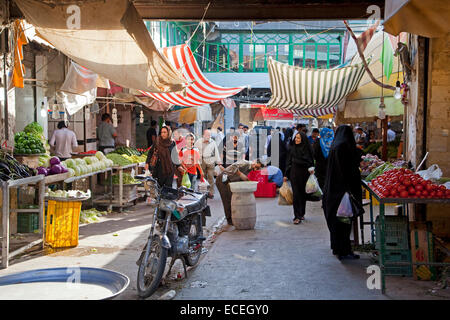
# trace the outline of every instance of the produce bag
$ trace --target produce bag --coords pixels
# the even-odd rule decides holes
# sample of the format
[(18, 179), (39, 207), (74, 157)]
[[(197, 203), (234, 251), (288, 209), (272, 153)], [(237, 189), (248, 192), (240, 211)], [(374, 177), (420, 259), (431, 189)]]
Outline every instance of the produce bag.
[(208, 191), (209, 186), (210, 186), (208, 182), (205, 180), (201, 181), (198, 185), (198, 188), (199, 192), (203, 193), (207, 193)]
[(187, 173), (184, 173), (184, 174), (182, 178), (182, 186), (186, 187), (187, 188), (191, 188), (191, 183), (189, 177)]
[(311, 194), (316, 192), (320, 189), (317, 178), (316, 177), (314, 174), (311, 174), (308, 179), (307, 183), (306, 184), (305, 191), (307, 194)]
[[(284, 181), (279, 191), (280, 197), (283, 197), (284, 199), (288, 204), (288, 205), (292, 205), (293, 203), (293, 192), (291, 187), (287, 181), (285, 183)], [(279, 202), (280, 204), (280, 199)]]
[(417, 172), (423, 179), (428, 180), (432, 180), (436, 181), (440, 179), (442, 176), (442, 172), (438, 165), (436, 164), (434, 164), (431, 166), (426, 170), (422, 170)]
[(290, 203), (280, 194), (279, 193), (278, 201), (278, 205), (284, 206), (285, 205), (292, 205), (292, 203)]
[(353, 216), (352, 206), (350, 200), (349, 194), (346, 192), (343, 197), (339, 206), (338, 209), (336, 216), (339, 217), (345, 218), (349, 218)]

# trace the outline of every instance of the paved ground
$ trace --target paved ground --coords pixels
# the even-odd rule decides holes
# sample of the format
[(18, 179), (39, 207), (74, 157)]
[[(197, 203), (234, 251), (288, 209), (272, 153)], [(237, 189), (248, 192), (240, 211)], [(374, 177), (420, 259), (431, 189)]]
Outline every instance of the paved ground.
[[(379, 291), (366, 289), (366, 267), (374, 263), (368, 255), (363, 255), (361, 260), (340, 262), (331, 253), (329, 246), (329, 235), (319, 203), (308, 203), (306, 221), (300, 225), (292, 225), (292, 207), (278, 206), (276, 199), (257, 199), (257, 208), (258, 216), (255, 230), (244, 231), (227, 228), (221, 232), (207, 244), (208, 252), (203, 255), (199, 265), (188, 271), (189, 277), (178, 282), (171, 278), (149, 299), (155, 299), (170, 289), (175, 289), (177, 293), (175, 299), (225, 299), (229, 300), (242, 299), (450, 299), (450, 289), (439, 290), (432, 294), (428, 291), (437, 283), (413, 281), (411, 278), (387, 277), (387, 294), (383, 296)], [(115, 299), (137, 299), (136, 286), (137, 267), (135, 263), (145, 242), (149, 228), (150, 219), (146, 205), (142, 203), (127, 212), (111, 214), (98, 223), (81, 226), (79, 247), (52, 253), (36, 252), (21, 259), (13, 260), (9, 268), (0, 271), (0, 276), (25, 270), (55, 267), (80, 266), (99, 267), (118, 271), (127, 275), (132, 280), (127, 290)], [(223, 209), (217, 193), (216, 198), (209, 201), (213, 217), (207, 219), (207, 226), (209, 230), (223, 219)], [(174, 276), (181, 267), (181, 263), (176, 262)], [(370, 233), (366, 230), (366, 239), (370, 239)]]

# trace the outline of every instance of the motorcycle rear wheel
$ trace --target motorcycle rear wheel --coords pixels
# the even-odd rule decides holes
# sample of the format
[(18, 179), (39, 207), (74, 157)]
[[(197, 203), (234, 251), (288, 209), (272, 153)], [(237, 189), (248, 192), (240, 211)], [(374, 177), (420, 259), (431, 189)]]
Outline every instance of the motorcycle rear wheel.
[[(188, 238), (189, 236), (189, 242), (193, 241), (198, 238), (198, 237), (203, 236), (203, 231), (202, 226), (201, 215), (196, 215), (198, 216), (193, 217), (189, 231)], [(200, 258), (203, 246), (201, 242), (200, 245), (196, 244), (190, 245), (189, 248), (190, 252), (194, 247), (198, 248), (193, 252), (185, 255), (185, 260), (187, 265), (190, 266), (195, 266), (198, 262)]]
[(150, 246), (147, 246), (146, 252), (140, 264), (138, 272), (137, 281), (137, 285), (138, 295), (142, 298), (146, 298), (152, 295), (157, 289), (160, 283), (165, 269), (168, 253), (168, 249), (162, 247), (161, 240), (159, 236), (154, 236), (151, 242)]

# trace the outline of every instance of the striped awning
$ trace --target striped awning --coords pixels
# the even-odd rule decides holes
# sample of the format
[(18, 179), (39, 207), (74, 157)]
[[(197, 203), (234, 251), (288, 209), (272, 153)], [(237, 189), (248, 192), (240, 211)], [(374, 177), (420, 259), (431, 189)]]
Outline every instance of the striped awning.
[(218, 101), (234, 95), (240, 92), (244, 87), (227, 88), (216, 85), (210, 82), (202, 73), (188, 45), (184, 44), (184, 45), (163, 48), (163, 53), (177, 70), (181, 72), (186, 80), (191, 84), (187, 86), (184, 93), (152, 93), (143, 91), (139, 91), (145, 95), (164, 102), (180, 106), (200, 106)]
[(291, 110), (298, 115), (325, 115), (331, 113), (335, 113), (337, 105), (350, 93), (356, 89), (365, 71), (363, 64), (334, 69), (311, 69), (292, 66), (274, 60), (269, 58), (268, 66), (272, 95), (268, 105), (275, 108)]

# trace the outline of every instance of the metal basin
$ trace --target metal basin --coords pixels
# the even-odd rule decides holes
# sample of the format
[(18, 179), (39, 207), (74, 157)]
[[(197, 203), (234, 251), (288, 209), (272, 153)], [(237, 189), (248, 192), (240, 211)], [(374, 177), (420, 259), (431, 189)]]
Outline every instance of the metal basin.
[(0, 277), (0, 300), (83, 300), (98, 300), (111, 299), (122, 293), (128, 286), (130, 282), (129, 278), (125, 275), (114, 271), (98, 268), (76, 267), (68, 267), (66, 268), (54, 268), (33, 270), (22, 272)]

